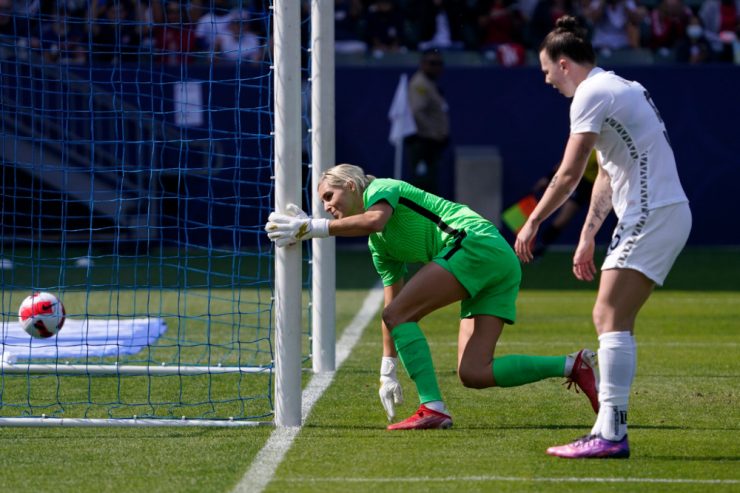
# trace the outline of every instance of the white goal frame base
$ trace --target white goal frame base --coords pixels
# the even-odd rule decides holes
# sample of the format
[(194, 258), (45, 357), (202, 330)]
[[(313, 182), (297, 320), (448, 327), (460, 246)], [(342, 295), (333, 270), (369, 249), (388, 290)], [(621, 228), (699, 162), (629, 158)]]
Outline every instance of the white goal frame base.
[[(157, 376), (265, 373), (273, 370), (273, 366), (236, 367), (232, 366), (203, 366), (155, 365), (123, 365), (45, 364), (33, 364), (29, 363), (13, 364), (5, 362), (0, 365), (0, 374), (21, 374), (38, 375), (42, 374), (115, 376), (122, 375), (144, 376), (153, 375)], [(205, 426), (210, 427), (241, 427), (274, 426), (273, 421), (259, 421), (237, 420), (232, 418), (216, 419), (180, 418), (139, 418), (135, 416), (128, 418), (54, 418), (43, 415), (39, 417), (0, 417), (0, 426), (23, 427), (189, 427)]]
[(226, 419), (222, 420), (163, 418), (159, 419), (145, 418), (98, 419), (94, 418), (52, 418), (41, 416), (43, 417), (0, 418), (0, 426), (21, 427), (147, 427), (198, 427), (202, 426), (213, 427), (245, 427), (274, 426), (274, 422), (268, 421), (253, 421)]
[(264, 373), (273, 370), (273, 365), (265, 366), (237, 367), (231, 366), (187, 366), (162, 364), (158, 365), (126, 365), (110, 364), (106, 365), (66, 364), (58, 364), (2, 363), (0, 367), (0, 373), (11, 374), (48, 374), (81, 375), (131, 375), (140, 376), (155, 375), (159, 376), (174, 375), (194, 375), (248, 373)]

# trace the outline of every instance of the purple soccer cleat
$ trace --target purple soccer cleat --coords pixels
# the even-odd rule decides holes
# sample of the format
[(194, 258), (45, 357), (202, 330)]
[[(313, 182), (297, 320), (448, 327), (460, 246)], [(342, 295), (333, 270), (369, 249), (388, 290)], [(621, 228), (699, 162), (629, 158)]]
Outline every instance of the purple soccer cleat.
[(574, 459), (589, 458), (629, 458), (630, 452), (628, 439), (626, 435), (620, 441), (611, 441), (605, 439), (599, 435), (587, 435), (569, 444), (547, 448), (547, 454), (558, 457)]

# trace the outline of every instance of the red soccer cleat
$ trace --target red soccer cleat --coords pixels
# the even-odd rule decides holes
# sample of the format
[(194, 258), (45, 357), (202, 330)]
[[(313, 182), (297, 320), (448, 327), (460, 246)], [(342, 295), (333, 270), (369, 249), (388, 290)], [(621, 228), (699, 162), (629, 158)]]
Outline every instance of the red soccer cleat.
[(400, 422), (388, 426), (387, 430), (411, 430), (434, 429), (446, 429), (452, 427), (452, 420), (450, 416), (443, 413), (432, 410), (422, 404), (412, 416)]
[(571, 373), (565, 383), (569, 386), (566, 388), (570, 389), (572, 385), (576, 385), (576, 392), (580, 389), (589, 399), (595, 414), (599, 412), (598, 390), (599, 382), (599, 377), (595, 367), (596, 365), (595, 353), (587, 349), (584, 349), (573, 355), (575, 359)]

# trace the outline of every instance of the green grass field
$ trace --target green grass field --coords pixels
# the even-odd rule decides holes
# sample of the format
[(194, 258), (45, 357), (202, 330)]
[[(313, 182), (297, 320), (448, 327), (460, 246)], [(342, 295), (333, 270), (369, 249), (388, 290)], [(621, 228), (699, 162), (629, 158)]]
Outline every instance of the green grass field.
[[(454, 418), (454, 428), (443, 431), (389, 433), (377, 395), (380, 344), (379, 319), (377, 315), (316, 406), (267, 487), (269, 492), (437, 491), (740, 491), (740, 263), (737, 250), (693, 250), (683, 253), (665, 288), (657, 291), (638, 318), (638, 372), (631, 399), (630, 434), (633, 457), (624, 461), (563, 461), (543, 454), (548, 446), (570, 440), (588, 431), (595, 417), (585, 396), (566, 390), (558, 378), (519, 388), (475, 390), (462, 388), (455, 376), (457, 307), (449, 307), (430, 316), (421, 324), (429, 339), (442, 389)], [(229, 492), (235, 487), (272, 432), (272, 428), (224, 429), (149, 429), (5, 428), (0, 429), (0, 487), (1, 491), (138, 492)], [(570, 282), (569, 254), (553, 252), (525, 271), (517, 325), (505, 330), (496, 353), (564, 354), (585, 346), (596, 350), (597, 341), (589, 319), (595, 286)], [(348, 253), (339, 258), (337, 327), (339, 333), (357, 312), (374, 278), (365, 254)], [(402, 418), (412, 413), (418, 404), (412, 383), (403, 376), (406, 401), (397, 412)]]

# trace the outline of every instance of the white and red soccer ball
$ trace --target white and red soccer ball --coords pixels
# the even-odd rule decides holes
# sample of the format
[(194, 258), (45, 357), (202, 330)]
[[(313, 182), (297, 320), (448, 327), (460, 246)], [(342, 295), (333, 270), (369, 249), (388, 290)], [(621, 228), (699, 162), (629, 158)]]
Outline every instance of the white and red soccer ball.
[(46, 292), (36, 292), (24, 299), (20, 306), (19, 313), (19, 321), (26, 332), (33, 337), (38, 338), (47, 338), (56, 335), (62, 328), (65, 321), (66, 314), (65, 309), (61, 301), (53, 294)]

